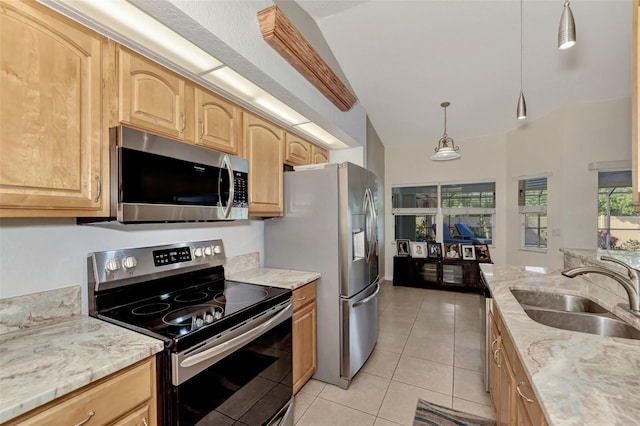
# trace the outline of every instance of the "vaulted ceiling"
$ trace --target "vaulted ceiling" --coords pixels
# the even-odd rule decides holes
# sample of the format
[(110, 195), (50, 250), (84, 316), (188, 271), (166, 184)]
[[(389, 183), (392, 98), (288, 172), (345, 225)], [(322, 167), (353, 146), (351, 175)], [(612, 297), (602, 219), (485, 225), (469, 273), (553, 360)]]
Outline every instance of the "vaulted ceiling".
[(577, 45), (565, 51), (557, 50), (557, 33), (564, 0), (523, 0), (522, 7), (523, 88), (528, 108), (528, 118), (523, 121), (516, 120), (516, 106), (520, 88), (520, 0), (398, 0), (362, 1), (295, 0), (314, 19), (348, 81), (386, 146), (405, 143), (435, 143), (443, 131), (443, 113), (440, 103), (449, 100), (447, 133), (455, 139), (505, 133), (564, 106), (630, 97), (631, 63), (631, 0), (577, 0), (571, 3), (577, 30)]

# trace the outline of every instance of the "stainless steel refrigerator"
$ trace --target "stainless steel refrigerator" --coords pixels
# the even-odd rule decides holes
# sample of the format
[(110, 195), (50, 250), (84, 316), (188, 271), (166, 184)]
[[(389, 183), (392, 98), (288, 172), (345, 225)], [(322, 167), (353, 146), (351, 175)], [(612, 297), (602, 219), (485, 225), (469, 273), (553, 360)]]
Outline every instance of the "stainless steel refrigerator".
[(323, 167), (284, 173), (284, 217), (265, 220), (265, 266), (318, 272), (322, 274), (316, 289), (317, 317), (317, 369), (314, 378), (346, 389), (354, 375), (359, 371), (373, 350), (378, 338), (378, 293), (380, 289), (378, 276), (377, 181), (375, 174), (354, 164), (346, 162), (339, 164), (327, 164)]

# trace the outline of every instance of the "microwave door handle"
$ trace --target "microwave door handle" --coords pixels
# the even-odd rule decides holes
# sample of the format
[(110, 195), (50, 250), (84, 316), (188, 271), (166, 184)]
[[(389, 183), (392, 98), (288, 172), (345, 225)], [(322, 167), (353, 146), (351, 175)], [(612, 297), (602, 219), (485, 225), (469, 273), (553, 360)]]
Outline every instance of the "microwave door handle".
[(232, 168), (230, 160), (228, 155), (224, 155), (222, 162), (222, 167), (228, 171), (229, 177), (229, 198), (226, 207), (224, 207), (224, 217), (228, 219), (233, 204), (235, 188), (234, 172)]

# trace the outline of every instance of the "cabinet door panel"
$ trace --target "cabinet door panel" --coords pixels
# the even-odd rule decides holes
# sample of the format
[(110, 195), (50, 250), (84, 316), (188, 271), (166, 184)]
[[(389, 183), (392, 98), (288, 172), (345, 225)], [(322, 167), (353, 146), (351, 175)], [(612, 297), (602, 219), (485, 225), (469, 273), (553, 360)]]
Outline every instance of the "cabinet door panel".
[(316, 342), (316, 306), (315, 302), (309, 303), (298, 311), (294, 313), (293, 322), (293, 389), (294, 395), (306, 383), (315, 372), (317, 367)]
[(284, 130), (260, 118), (245, 112), (244, 117), (244, 135), (245, 147), (244, 152), (249, 164), (249, 216), (282, 216), (283, 212), (283, 156)]
[[(0, 2), (0, 39), (7, 41), (0, 50), (0, 91), (3, 100), (0, 105), (0, 206), (4, 209), (56, 209), (99, 210), (101, 205), (97, 187), (107, 182), (101, 171), (107, 152), (103, 152), (101, 104), (102, 49), (106, 39), (38, 5), (14, 2)], [(71, 212), (54, 215), (67, 216), (75, 214)]]
[(195, 96), (196, 100), (195, 111), (196, 109), (196, 143), (211, 148), (236, 155), (238, 152), (238, 140), (240, 133), (240, 108), (234, 104), (225, 100), (218, 96), (206, 91), (197, 88)]
[(327, 150), (322, 148), (315, 145), (311, 145), (311, 156), (312, 154), (311, 164), (316, 164), (325, 163), (329, 162), (329, 154)]
[(286, 133), (285, 152), (285, 163), (291, 165), (306, 165), (311, 164), (311, 148), (312, 144), (290, 133)]
[(184, 103), (185, 99), (185, 80), (158, 65), (153, 63), (121, 47), (119, 53), (119, 79), (120, 93), (119, 106), (121, 122), (132, 124), (145, 129), (170, 136), (179, 139), (185, 139), (186, 120)]
[[(31, 425), (49, 425), (78, 424), (89, 417), (87, 424), (106, 424), (127, 415), (149, 400), (154, 400), (155, 374), (155, 362), (149, 361), (127, 369), (125, 371), (95, 385), (89, 385), (87, 389), (79, 392), (74, 396), (51, 406), (17, 423), (24, 426)], [(146, 404), (148, 414), (150, 405)]]

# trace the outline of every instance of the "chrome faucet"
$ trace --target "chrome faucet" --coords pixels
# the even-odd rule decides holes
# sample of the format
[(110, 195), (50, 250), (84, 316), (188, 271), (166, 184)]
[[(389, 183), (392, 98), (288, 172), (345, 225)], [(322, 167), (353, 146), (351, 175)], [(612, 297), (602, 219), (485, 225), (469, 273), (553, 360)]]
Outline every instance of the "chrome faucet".
[(628, 296), (630, 309), (635, 315), (640, 315), (640, 271), (633, 268), (619, 260), (608, 256), (601, 256), (600, 260), (609, 261), (620, 265), (627, 269), (628, 277), (621, 274), (602, 267), (594, 266), (583, 266), (563, 271), (562, 275), (572, 278), (579, 275), (592, 273), (604, 275), (613, 279), (623, 286)]

